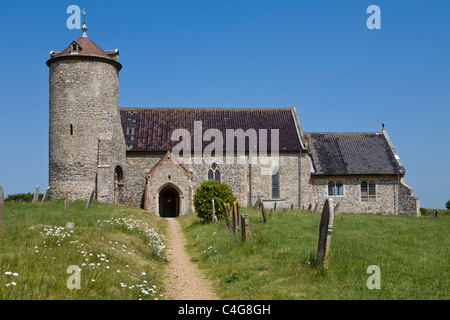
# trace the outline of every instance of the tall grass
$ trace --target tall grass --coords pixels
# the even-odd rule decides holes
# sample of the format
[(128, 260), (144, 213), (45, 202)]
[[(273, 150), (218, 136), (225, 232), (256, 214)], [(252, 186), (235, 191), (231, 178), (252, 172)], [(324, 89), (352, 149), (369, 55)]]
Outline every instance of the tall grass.
[[(179, 218), (188, 239), (188, 248), (193, 258), (214, 282), (219, 295), (222, 299), (450, 299), (450, 283), (448, 277), (450, 269), (449, 237), (450, 216), (442, 216), (437, 218), (425, 217), (419, 218), (361, 214), (337, 214), (335, 218), (334, 229), (331, 241), (331, 252), (328, 269), (313, 267), (317, 250), (320, 214), (295, 210), (284, 213), (277, 211), (273, 213), (267, 224), (262, 223), (261, 213), (243, 209), (243, 213), (249, 213), (252, 240), (243, 242), (228, 230), (225, 222), (221, 221), (217, 224), (204, 224), (193, 214)], [(366, 271), (370, 265), (377, 265), (381, 272), (381, 289), (368, 289), (366, 282), (370, 275)]]
[[(139, 209), (105, 204), (94, 202), (91, 208), (86, 209), (84, 200), (70, 203), (69, 211), (65, 211), (63, 201), (49, 202), (35, 204), (12, 202), (5, 202), (4, 223), (4, 231), (0, 235), (0, 299), (153, 299), (162, 297), (161, 276), (165, 263), (162, 233), (165, 229), (164, 221)], [(70, 265), (77, 265), (81, 270), (81, 289), (68, 289), (67, 280), (72, 274), (66, 273)], [(66, 228), (66, 222), (74, 222), (74, 229)], [(156, 246), (156, 234), (161, 241)]]

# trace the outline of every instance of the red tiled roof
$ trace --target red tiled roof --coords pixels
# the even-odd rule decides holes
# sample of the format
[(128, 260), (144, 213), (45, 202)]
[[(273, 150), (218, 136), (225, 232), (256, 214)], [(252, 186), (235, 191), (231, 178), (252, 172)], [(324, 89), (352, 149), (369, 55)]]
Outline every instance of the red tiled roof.
[(81, 49), (77, 54), (73, 54), (69, 44), (67, 48), (60, 52), (52, 52), (51, 57), (47, 62), (48, 67), (55, 61), (63, 59), (87, 59), (85, 58), (94, 59), (99, 59), (113, 64), (120, 70), (122, 66), (119, 62), (111, 58), (110, 54), (114, 52), (113, 50), (107, 50), (106, 52), (94, 43), (90, 38), (86, 37), (80, 37), (76, 42), (78, 43)]
[[(241, 129), (245, 132), (249, 129), (255, 129), (259, 138), (259, 129), (267, 129), (267, 149), (271, 151), (271, 129), (279, 129), (279, 150), (294, 151), (303, 150), (301, 144), (292, 108), (278, 109), (223, 109), (191, 108), (142, 108), (120, 110), (122, 125), (128, 151), (169, 151), (180, 142), (171, 140), (172, 132), (177, 129), (187, 129), (191, 136), (191, 151), (194, 147), (194, 121), (202, 121), (202, 133), (209, 129), (217, 129), (222, 132), (224, 147), (224, 154), (226, 149), (226, 129)], [(213, 142), (203, 141), (203, 148)], [(244, 149), (248, 152), (248, 138)]]

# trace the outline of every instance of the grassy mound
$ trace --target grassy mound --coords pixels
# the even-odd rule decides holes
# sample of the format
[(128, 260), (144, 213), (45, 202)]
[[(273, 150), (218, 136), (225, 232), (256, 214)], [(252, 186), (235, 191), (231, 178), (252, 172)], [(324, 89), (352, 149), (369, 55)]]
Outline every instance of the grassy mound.
[[(165, 221), (140, 209), (94, 202), (91, 208), (85, 208), (86, 201), (77, 201), (71, 203), (68, 211), (64, 211), (64, 201), (58, 201), (33, 204), (20, 202), (5, 202), (4, 217), (4, 231), (0, 235), (0, 299), (155, 299), (162, 298), (160, 276), (165, 265), (164, 240)], [(70, 270), (69, 266), (77, 266), (80, 270), (80, 289), (69, 289), (66, 282), (76, 283), (68, 278), (75, 274)], [(73, 222), (74, 228), (66, 228), (67, 222)]]

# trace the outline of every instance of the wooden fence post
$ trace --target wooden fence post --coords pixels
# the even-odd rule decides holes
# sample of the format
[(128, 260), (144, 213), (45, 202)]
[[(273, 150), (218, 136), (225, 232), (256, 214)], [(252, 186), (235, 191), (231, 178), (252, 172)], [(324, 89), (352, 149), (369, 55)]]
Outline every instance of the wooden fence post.
[(241, 227), (242, 237), (242, 241), (246, 241), (248, 239), (249, 233), (249, 222), (248, 215), (246, 214), (242, 214), (241, 217)]
[(237, 205), (235, 201), (233, 204), (233, 211), (232, 215), (233, 229), (234, 234), (236, 235), (238, 231), (238, 224), (237, 209)]
[(224, 211), (226, 219), (228, 229), (230, 230), (231, 228), (231, 224), (229, 215), (228, 206), (225, 202), (223, 205), (224, 205)]

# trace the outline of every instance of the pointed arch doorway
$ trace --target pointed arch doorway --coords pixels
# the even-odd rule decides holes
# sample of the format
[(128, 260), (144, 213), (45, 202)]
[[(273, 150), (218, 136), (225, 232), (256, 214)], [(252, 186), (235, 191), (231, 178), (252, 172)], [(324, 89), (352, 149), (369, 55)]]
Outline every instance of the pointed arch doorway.
[(180, 212), (180, 194), (177, 189), (170, 185), (166, 185), (159, 193), (159, 213), (160, 217), (175, 217), (179, 216)]

